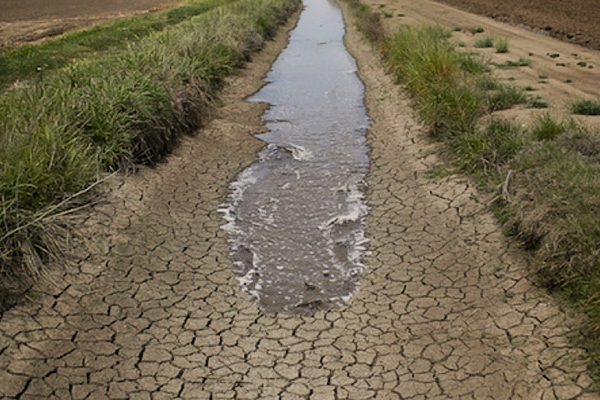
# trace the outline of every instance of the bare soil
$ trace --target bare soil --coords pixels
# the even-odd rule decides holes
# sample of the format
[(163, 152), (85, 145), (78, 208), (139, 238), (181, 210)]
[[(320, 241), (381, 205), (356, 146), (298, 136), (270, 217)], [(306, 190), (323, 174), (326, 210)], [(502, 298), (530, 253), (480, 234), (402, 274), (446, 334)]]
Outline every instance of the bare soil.
[(3, 0), (1, 5), (0, 22), (0, 47), (13, 46), (59, 35), (67, 31), (117, 19), (125, 18), (150, 12), (154, 12), (171, 7), (181, 2), (181, 0), (106, 0), (100, 2), (92, 0), (65, 0), (60, 2), (37, 0)]
[(463, 10), (490, 17), (498, 21), (524, 25), (545, 32), (554, 37), (577, 44), (600, 50), (600, 3), (596, 0), (546, 0), (542, 1), (536, 0), (439, 0), (439, 1)]

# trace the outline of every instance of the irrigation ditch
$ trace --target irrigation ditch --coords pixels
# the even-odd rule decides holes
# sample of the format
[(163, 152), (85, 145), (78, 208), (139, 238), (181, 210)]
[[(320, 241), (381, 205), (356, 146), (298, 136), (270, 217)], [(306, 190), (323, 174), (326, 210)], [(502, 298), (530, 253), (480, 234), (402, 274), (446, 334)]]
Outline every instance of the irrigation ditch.
[[(102, 171), (138, 164), (132, 176), (116, 175), (94, 188), (103, 200), (79, 211), (60, 216), (74, 228), (73, 243), (66, 250), (69, 267), (48, 269), (48, 279), (29, 292), (33, 299), (12, 306), (0, 319), (0, 385), (6, 398), (50, 397), (67, 398), (197, 397), (250, 398), (496, 398), (597, 398), (594, 381), (587, 368), (591, 353), (568, 341), (582, 325), (561, 311), (556, 301), (534, 284), (523, 248), (503, 234), (486, 201), (497, 192), (504, 208), (521, 171), (508, 172), (519, 157), (542, 157), (559, 145), (577, 168), (594, 168), (579, 148), (568, 148), (571, 136), (589, 138), (591, 134), (574, 124), (549, 137), (496, 121), (482, 128), (477, 121), (484, 107), (498, 107), (512, 89), (485, 78), (486, 62), (473, 55), (460, 55), (449, 41), (450, 32), (440, 28), (405, 28), (393, 37), (380, 22), (385, 16), (358, 2), (341, 3), (346, 28), (344, 43), (356, 61), (371, 124), (365, 135), (343, 140), (369, 146), (368, 175), (363, 165), (346, 166), (350, 182), (323, 188), (323, 181), (312, 186), (336, 194), (336, 215), (328, 215), (321, 227), (339, 235), (331, 252), (325, 243), (300, 247), (351, 262), (352, 246), (364, 246), (362, 234), (369, 240), (367, 250), (359, 256), (362, 274), (352, 282), (353, 298), (313, 297), (323, 289), (313, 275), (332, 272), (315, 267), (316, 274), (290, 278), (295, 269), (284, 266), (284, 278), (259, 271), (265, 282), (255, 281), (249, 292), (262, 290), (267, 279), (286, 281), (302, 294), (291, 302), (306, 309), (299, 312), (263, 302), (240, 289), (238, 277), (246, 278), (247, 238), (232, 239), (223, 228), (223, 204), (244, 184), (229, 186), (253, 161), (268, 160), (248, 175), (273, 175), (278, 190), (247, 192), (252, 197), (274, 199), (269, 206), (283, 203), (274, 195), (297, 183), (305, 172), (298, 164), (318, 158), (322, 143), (313, 149), (309, 144), (353, 130), (315, 124), (301, 129), (293, 111), (306, 106), (294, 104), (306, 83), (317, 78), (305, 75), (292, 89), (280, 90), (276, 58), (293, 63), (295, 56), (280, 55), (298, 14), (275, 36), (276, 27), (298, 4), (279, 1), (252, 2), (241, 0), (214, 9), (143, 39), (128, 52), (85, 61), (2, 94), (0, 106), (19, 117), (2, 124), (24, 134), (15, 138), (3, 137), (16, 150), (4, 167), (14, 179), (3, 199), (45, 206), (15, 215), (7, 205), (3, 214), (24, 236), (9, 246), (2, 262), (32, 258), (35, 268), (44, 259), (29, 251), (51, 248), (40, 242), (42, 215), (88, 187)], [(85, 124), (64, 128), (58, 142), (43, 129), (48, 118), (65, 114)], [(302, 220), (327, 201), (297, 194), (305, 206), (287, 213)], [(247, 231), (258, 229), (251, 221), (280, 222), (251, 204)], [(103, 115), (112, 115), (122, 137), (104, 137)], [(329, 40), (308, 40), (299, 43), (315, 54), (326, 52)], [(39, 164), (23, 155), (33, 137), (41, 143)], [(60, 108), (49, 114), (43, 106), (15, 107), (37, 97)], [(361, 86), (358, 81), (330, 89), (327, 82), (316, 85), (328, 99), (334, 91)], [(297, 244), (283, 233), (269, 240), (285, 255), (284, 246)], [(85, 103), (69, 103), (71, 93), (78, 99), (109, 99), (98, 109)], [(361, 117), (354, 129), (366, 130), (365, 113), (358, 110), (344, 120)], [(420, 51), (431, 51), (441, 62), (430, 69)], [(31, 171), (48, 186), (23, 182), (24, 171)], [(101, 70), (116, 76), (106, 82), (91, 78)], [(523, 161), (537, 177), (537, 165), (549, 165), (544, 157), (539, 163)], [(263, 92), (289, 97), (293, 104), (275, 101)], [(365, 215), (356, 189), (361, 186), (369, 213)], [(355, 73), (352, 60), (349, 67), (334, 71), (347, 77)], [(59, 183), (41, 173), (53, 165)], [(317, 31), (324, 23), (312, 18), (304, 21)], [(359, 231), (334, 230), (359, 221)], [(298, 76), (321, 63), (313, 62), (298, 71)], [(300, 144), (300, 138), (310, 131), (317, 136)], [(312, 9), (324, 5), (315, 0), (305, 5)], [(278, 293), (273, 303), (291, 301)], [(251, 96), (272, 104), (245, 101)], [(281, 170), (267, 168), (264, 164), (284, 165)], [(244, 205), (227, 215), (244, 214)], [(460, 155), (451, 161), (448, 148)], [(275, 142), (268, 147), (257, 136)], [(299, 263), (292, 250), (290, 264)], [(352, 151), (333, 145), (341, 153)]]

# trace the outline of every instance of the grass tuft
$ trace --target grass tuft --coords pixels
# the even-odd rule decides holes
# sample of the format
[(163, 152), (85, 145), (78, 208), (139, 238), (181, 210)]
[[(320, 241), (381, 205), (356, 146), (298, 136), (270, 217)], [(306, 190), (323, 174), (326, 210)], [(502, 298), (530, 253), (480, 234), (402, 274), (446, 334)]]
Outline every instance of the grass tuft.
[(493, 111), (505, 110), (515, 105), (527, 103), (528, 99), (526, 92), (522, 89), (514, 86), (506, 85), (500, 85), (498, 89), (486, 95), (486, 102), (488, 110)]
[(498, 175), (499, 169), (515, 156), (521, 149), (523, 145), (523, 135), (518, 126), (508, 121), (502, 120), (494, 120), (484, 129), (478, 129), (463, 135), (455, 143), (454, 147), (458, 154), (464, 168), (471, 172), (488, 176), (491, 175), (495, 176)]
[(535, 108), (540, 109), (549, 107), (549, 105), (543, 98), (539, 96), (534, 96), (536, 97), (531, 97), (527, 102), (527, 107), (530, 108)]
[(600, 115), (600, 99), (582, 99), (574, 102), (571, 106), (571, 111), (573, 114), (584, 115), (588, 115), (593, 116)]
[(485, 31), (484, 28), (480, 27), (475, 27), (477, 28), (469, 28), (468, 31), (473, 35), (475, 35), (479, 33), (483, 33)]
[(508, 39), (506, 38), (497, 38), (495, 41), (494, 46), (496, 50), (497, 53), (508, 53)]
[(475, 49), (476, 48), (490, 48), (494, 46), (494, 38), (490, 36), (485, 36), (487, 37), (477, 39), (474, 44)]
[(538, 140), (551, 140), (564, 133), (567, 127), (565, 123), (556, 121), (549, 113), (544, 113), (535, 120), (531, 128), (531, 132), (534, 138)]

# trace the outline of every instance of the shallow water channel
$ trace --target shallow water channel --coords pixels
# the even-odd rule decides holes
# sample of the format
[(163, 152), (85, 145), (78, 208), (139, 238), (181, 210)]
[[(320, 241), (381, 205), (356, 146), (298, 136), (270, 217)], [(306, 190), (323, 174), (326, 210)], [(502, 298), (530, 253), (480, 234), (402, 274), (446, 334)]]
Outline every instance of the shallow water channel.
[(361, 262), (364, 242), (363, 219), (367, 211), (362, 192), (362, 181), (369, 167), (364, 134), (370, 122), (363, 103), (364, 88), (356, 73), (356, 64), (343, 44), (344, 24), (339, 6), (327, 0), (304, 0), (305, 8), (285, 50), (281, 53), (267, 76), (267, 85), (248, 100), (268, 103), (272, 107), (262, 116), (269, 132), (257, 136), (268, 144), (259, 154), (259, 160), (240, 174), (232, 185), (232, 193), (226, 206), (222, 209), (228, 222), (224, 227), (228, 232), (238, 278), (244, 290), (268, 312), (305, 313), (344, 304), (355, 290), (363, 266)]

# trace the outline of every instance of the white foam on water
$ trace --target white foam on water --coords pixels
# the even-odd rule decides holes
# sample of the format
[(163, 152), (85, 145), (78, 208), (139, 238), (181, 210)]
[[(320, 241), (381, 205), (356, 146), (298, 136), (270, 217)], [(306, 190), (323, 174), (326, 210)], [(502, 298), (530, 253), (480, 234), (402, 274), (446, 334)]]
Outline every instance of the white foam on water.
[(292, 153), (294, 159), (300, 161), (304, 161), (309, 160), (313, 158), (313, 153), (308, 150), (304, 147), (296, 144), (290, 143), (290, 145)]

